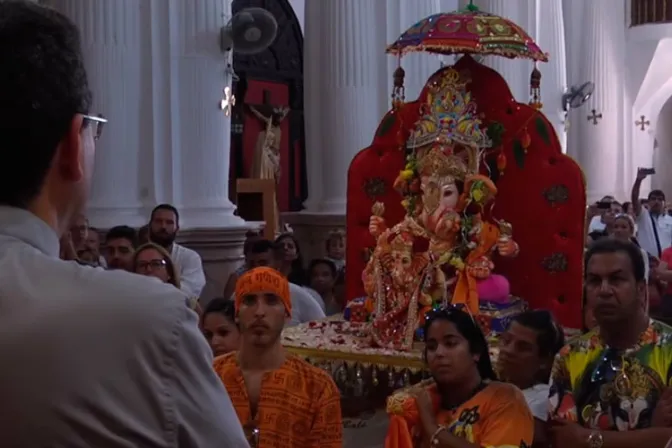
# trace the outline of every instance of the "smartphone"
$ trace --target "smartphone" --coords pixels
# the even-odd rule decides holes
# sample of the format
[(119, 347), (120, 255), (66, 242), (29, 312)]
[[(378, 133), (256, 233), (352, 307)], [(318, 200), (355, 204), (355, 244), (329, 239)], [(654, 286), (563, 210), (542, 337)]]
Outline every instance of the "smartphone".
[(655, 175), (656, 173), (656, 172), (655, 168), (651, 167), (653, 168), (641, 168), (640, 171), (644, 174), (648, 176), (651, 175)]
[(597, 202), (597, 208), (601, 210), (607, 210), (611, 209), (611, 202), (603, 201), (599, 201), (601, 202)]

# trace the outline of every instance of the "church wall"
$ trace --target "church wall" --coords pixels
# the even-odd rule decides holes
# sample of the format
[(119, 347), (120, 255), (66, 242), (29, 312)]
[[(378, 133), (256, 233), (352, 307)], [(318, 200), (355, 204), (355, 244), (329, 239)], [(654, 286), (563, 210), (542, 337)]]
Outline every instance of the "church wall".
[(654, 150), (653, 159), (653, 166), (657, 168), (658, 174), (652, 177), (652, 188), (656, 189), (660, 189), (664, 191), (668, 199), (672, 198), (672, 177), (669, 176), (669, 167), (672, 167), (672, 99), (668, 99), (661, 111), (656, 124), (657, 131), (656, 136), (658, 144)]
[(306, 0), (289, 0), (290, 5), (291, 5), (298, 20), (300, 24), (302, 31), (305, 30), (305, 4)]

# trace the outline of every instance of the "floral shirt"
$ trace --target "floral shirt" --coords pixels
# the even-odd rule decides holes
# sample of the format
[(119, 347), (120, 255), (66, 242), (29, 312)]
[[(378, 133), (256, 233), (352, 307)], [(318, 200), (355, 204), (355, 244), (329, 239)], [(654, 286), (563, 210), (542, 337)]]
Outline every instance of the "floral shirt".
[(662, 323), (652, 320), (636, 345), (626, 350), (618, 350), (608, 347), (601, 338), (598, 327), (578, 338), (563, 348), (556, 358), (551, 378), (550, 411), (554, 417), (577, 422), (586, 427), (595, 429), (624, 431), (649, 427), (654, 409), (663, 390), (672, 383), (672, 328)]

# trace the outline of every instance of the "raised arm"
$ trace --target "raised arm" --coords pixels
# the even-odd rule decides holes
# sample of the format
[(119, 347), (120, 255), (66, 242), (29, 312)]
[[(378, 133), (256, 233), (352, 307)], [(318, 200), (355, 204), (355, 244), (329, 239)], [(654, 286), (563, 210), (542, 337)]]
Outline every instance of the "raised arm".
[(259, 111), (253, 106), (250, 105), (249, 108), (254, 115), (259, 119), (265, 123), (269, 123), (267, 122), (271, 119), (266, 117)]
[(637, 175), (631, 191), (631, 201), (634, 213), (637, 218), (640, 215), (642, 210), (642, 206), (640, 200), (640, 191), (642, 182), (648, 175), (644, 169), (638, 168)]

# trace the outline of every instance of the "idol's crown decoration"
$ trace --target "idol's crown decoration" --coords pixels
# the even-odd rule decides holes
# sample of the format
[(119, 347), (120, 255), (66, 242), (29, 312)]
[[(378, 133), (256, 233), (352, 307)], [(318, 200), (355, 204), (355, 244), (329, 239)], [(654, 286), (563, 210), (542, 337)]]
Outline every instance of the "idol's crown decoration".
[(409, 138), (407, 144), (408, 149), (417, 149), (434, 144), (454, 146), (459, 145), (476, 149), (489, 148), (492, 144), (477, 113), (477, 107), (466, 87), (470, 81), (452, 68), (438, 73), (434, 80), (430, 82), (425, 103), (421, 105), (421, 116)]

